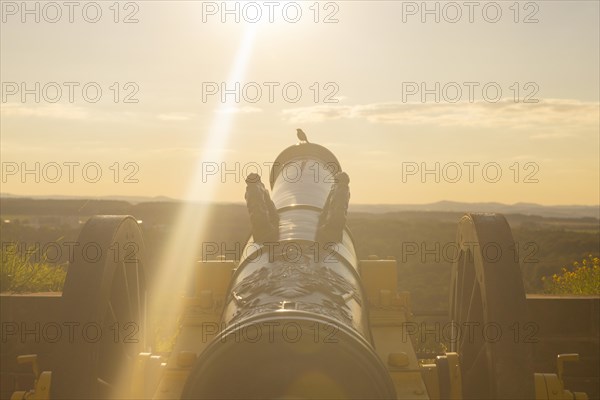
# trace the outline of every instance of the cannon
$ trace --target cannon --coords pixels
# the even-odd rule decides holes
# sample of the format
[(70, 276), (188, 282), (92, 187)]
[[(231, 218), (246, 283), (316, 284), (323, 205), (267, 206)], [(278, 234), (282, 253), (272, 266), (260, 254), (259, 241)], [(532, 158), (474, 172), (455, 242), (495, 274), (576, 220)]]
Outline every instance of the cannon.
[(427, 363), (419, 362), (414, 345), (416, 331), (408, 293), (398, 291), (398, 267), (395, 259), (358, 259), (352, 235), (345, 221), (350, 197), (350, 179), (331, 150), (305, 139), (279, 153), (268, 178), (271, 195), (257, 173), (246, 177), (246, 200), (252, 231), (239, 260), (202, 260), (195, 271), (193, 292), (184, 298), (185, 306), (179, 322), (179, 333), (170, 354), (152, 354), (144, 339), (146, 316), (146, 289), (144, 247), (139, 228), (132, 217), (100, 216), (91, 218), (81, 231), (80, 242), (98, 242), (103, 254), (95, 260), (76, 258), (70, 267), (60, 305), (64, 321), (87, 321), (107, 330), (116, 325), (140, 329), (139, 340), (128, 342), (109, 339), (57, 343), (58, 351), (51, 358), (55, 370), (39, 373), (35, 356), (21, 356), (20, 362), (33, 362), (36, 380), (32, 390), (15, 392), (12, 398), (106, 398), (110, 397), (162, 399), (327, 398), (386, 399), (511, 399), (586, 398), (585, 394), (566, 391), (561, 374), (565, 362), (577, 360), (577, 354), (560, 355), (557, 374), (534, 374), (531, 344), (508, 335), (485, 340), (485, 335), (466, 335), (462, 328), (480, 329), (491, 324), (504, 332), (528, 321), (526, 300), (518, 261), (511, 251), (500, 252), (491, 258), (486, 250), (490, 244), (507, 251), (515, 245), (509, 225), (503, 216), (494, 214), (467, 214), (460, 220), (456, 240), (459, 255), (452, 268), (450, 287), (450, 351)]
[[(225, 329), (200, 356), (183, 390), (183, 398), (243, 398), (328, 397), (389, 398), (394, 396), (394, 387), (384, 364), (373, 349), (368, 319), (368, 302), (360, 281), (359, 267), (351, 235), (346, 226), (345, 221), (349, 198), (348, 178), (331, 152), (318, 144), (305, 143), (285, 149), (276, 160), (270, 178), (273, 200), (256, 174), (248, 175), (246, 197), (251, 219), (253, 234), (231, 280), (221, 319)], [(232, 375), (239, 378), (237, 385), (227, 385)]]

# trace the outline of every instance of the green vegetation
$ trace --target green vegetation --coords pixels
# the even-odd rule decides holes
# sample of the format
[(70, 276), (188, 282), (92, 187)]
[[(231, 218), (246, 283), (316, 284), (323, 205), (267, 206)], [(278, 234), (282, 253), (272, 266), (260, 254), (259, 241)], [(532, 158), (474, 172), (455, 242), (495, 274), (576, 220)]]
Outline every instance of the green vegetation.
[(573, 269), (562, 268), (562, 274), (553, 274), (551, 278), (543, 277), (544, 293), (564, 295), (562, 294), (581, 295), (600, 295), (600, 258), (594, 257), (590, 254), (587, 259), (583, 259), (581, 263), (577, 262), (573, 262)]
[[(35, 262), (24, 255), (9, 251), (3, 248), (0, 252), (0, 292), (7, 292), (17, 293), (38, 292), (61, 291), (63, 286), (66, 275), (66, 267), (61, 265), (54, 265), (47, 263), (45, 259)], [(35, 249), (31, 248), (28, 254), (34, 253)]]
[[(348, 217), (348, 225), (354, 238), (358, 259), (364, 259), (372, 254), (385, 258), (392, 255), (398, 262), (398, 290), (410, 292), (412, 308), (416, 314), (447, 313), (449, 297), (448, 289), (458, 222), (463, 212), (419, 211), (400, 211), (381, 213), (351, 212)], [(46, 244), (62, 237), (59, 254), (49, 253), (53, 265), (65, 266), (69, 258), (69, 248), (61, 244), (76, 241), (84, 221), (93, 214), (130, 214), (143, 221), (141, 226), (146, 247), (146, 278), (151, 281), (160, 267), (157, 262), (170, 236), (181, 205), (175, 202), (151, 202), (132, 204), (122, 201), (84, 200), (34, 200), (1, 198), (0, 228), (2, 243), (15, 242), (23, 249), (33, 246), (42, 250)], [(598, 218), (564, 218), (514, 214), (506, 214), (516, 242), (515, 257), (519, 259), (526, 293), (543, 293), (549, 290), (541, 278), (562, 275), (561, 268), (599, 251), (600, 227)], [(222, 251), (242, 251), (250, 232), (250, 223), (245, 204), (230, 204), (204, 205), (198, 204), (198, 212), (206, 212), (209, 217), (204, 226), (198, 228), (202, 232), (197, 251), (197, 259), (207, 256), (205, 244), (217, 245)], [(2, 255), (2, 290), (12, 286), (5, 284), (6, 255)], [(44, 257), (37, 253), (31, 260), (43, 264)], [(51, 251), (57, 250), (57, 246), (50, 246)], [(37, 273), (43, 274), (43, 266)]]

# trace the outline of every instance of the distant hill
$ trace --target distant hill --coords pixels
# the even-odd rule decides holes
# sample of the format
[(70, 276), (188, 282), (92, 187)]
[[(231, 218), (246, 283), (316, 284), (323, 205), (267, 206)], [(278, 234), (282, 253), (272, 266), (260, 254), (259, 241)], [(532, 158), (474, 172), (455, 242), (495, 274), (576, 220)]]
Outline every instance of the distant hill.
[[(463, 212), (493, 212), (507, 214), (517, 214), (556, 218), (593, 218), (600, 219), (600, 205), (556, 205), (550, 206), (531, 203), (524, 203), (506, 204), (493, 202), (479, 203), (471, 203), (447, 201), (440, 201), (435, 203), (425, 204), (356, 204), (350, 203), (349, 212), (386, 213), (408, 211)], [(132, 196), (107, 196), (90, 198), (82, 196), (34, 196), (24, 197), (0, 192), (0, 200), (3, 206), (16, 206), (21, 209), (33, 200), (49, 200), (49, 204), (53, 204), (52, 200), (65, 200), (71, 202), (72, 206), (86, 204), (99, 204), (105, 202), (109, 205), (119, 201), (121, 206), (132, 205), (143, 203), (177, 203), (181, 201), (163, 196), (154, 197)], [(13, 214), (8, 210), (1, 210), (4, 214), (8, 213)], [(13, 201), (18, 200), (19, 206)], [(244, 204), (240, 202), (231, 204)], [(10, 200), (7, 204), (6, 200)]]
[(117, 201), (124, 201), (133, 204), (148, 202), (176, 202), (178, 200), (164, 196), (157, 196), (153, 197), (147, 196), (100, 196), (96, 197), (82, 196), (60, 195), (34, 196), (24, 196), (7, 193), (0, 193), (0, 198), (18, 199), (16, 198), (25, 199), (37, 199), (60, 200), (94, 200)]
[(372, 205), (350, 204), (349, 210), (353, 212), (360, 212), (383, 213), (402, 211), (431, 211), (454, 212), (491, 212), (507, 214), (512, 214), (535, 215), (544, 217), (565, 218), (595, 218), (600, 219), (600, 205), (595, 206), (581, 205), (560, 205), (548, 206), (531, 203), (527, 203), (505, 204), (492, 202), (486, 203), (469, 203), (446, 201), (435, 202), (437, 203), (425, 204), (376, 204)]

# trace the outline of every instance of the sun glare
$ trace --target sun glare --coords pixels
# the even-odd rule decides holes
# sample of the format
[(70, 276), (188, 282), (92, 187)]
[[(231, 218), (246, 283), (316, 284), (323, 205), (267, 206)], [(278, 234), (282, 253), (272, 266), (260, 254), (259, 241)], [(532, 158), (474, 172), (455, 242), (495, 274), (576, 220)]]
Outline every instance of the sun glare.
[[(197, 251), (202, 245), (201, 241), (206, 227), (206, 222), (209, 215), (209, 207), (197, 207), (200, 198), (208, 203), (212, 201), (219, 181), (202, 182), (202, 163), (209, 160), (218, 162), (223, 159), (224, 150), (231, 136), (235, 113), (221, 112), (236, 105), (233, 101), (228, 101), (219, 105), (214, 113), (214, 117), (209, 131), (205, 134), (198, 134), (205, 139), (202, 145), (202, 155), (197, 161), (195, 168), (190, 175), (187, 192), (179, 212), (173, 232), (170, 237), (158, 264), (158, 270), (149, 292), (154, 294), (149, 303), (149, 314), (152, 319), (159, 314), (161, 322), (165, 320), (161, 312), (168, 311), (169, 316), (177, 317), (182, 310), (182, 295), (192, 275), (192, 271), (197, 259)], [(228, 85), (242, 80), (247, 69), (257, 33), (257, 24), (248, 24), (242, 38), (237, 52), (232, 62), (232, 67), (228, 76)]]

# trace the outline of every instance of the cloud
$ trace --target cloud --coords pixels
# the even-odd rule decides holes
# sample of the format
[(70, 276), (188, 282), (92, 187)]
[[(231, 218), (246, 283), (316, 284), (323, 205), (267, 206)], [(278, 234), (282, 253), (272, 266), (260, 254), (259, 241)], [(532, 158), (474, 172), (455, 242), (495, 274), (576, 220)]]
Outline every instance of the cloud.
[(283, 119), (293, 123), (306, 123), (340, 119), (363, 119), (372, 123), (406, 125), (424, 125), (482, 127), (499, 127), (517, 129), (528, 129), (546, 127), (565, 129), (588, 127), (597, 127), (600, 121), (600, 103), (566, 99), (544, 99), (537, 103), (516, 103), (508, 98), (492, 104), (483, 100), (470, 103), (409, 103), (395, 102), (362, 104), (350, 106), (342, 105), (322, 105), (282, 110)]
[(193, 116), (193, 114), (187, 113), (162, 113), (157, 116), (158, 119), (164, 121), (181, 121), (190, 120)]
[(4, 117), (37, 117), (44, 118), (67, 119), (84, 119), (89, 117), (89, 113), (83, 108), (70, 104), (61, 104), (33, 105), (28, 105), (21, 103), (6, 103), (1, 105), (1, 110), (0, 114)]
[(59, 103), (51, 104), (35, 104), (35, 105), (20, 103), (6, 103), (0, 105), (0, 115), (4, 118), (34, 118), (49, 119), (78, 120), (110, 122), (117, 122), (130, 121), (142, 118), (143, 114), (136, 112), (117, 110), (109, 110), (92, 105), (87, 107), (83, 107), (72, 104)]
[(531, 138), (534, 139), (542, 139), (561, 138), (568, 138), (577, 136), (574, 133), (570, 132), (545, 132), (547, 133), (543, 133), (532, 135)]
[(241, 107), (237, 106), (225, 106), (227, 107), (222, 107), (217, 109), (215, 112), (223, 114), (245, 114), (262, 112), (262, 109), (256, 107), (246, 106)]
[(156, 148), (152, 148), (145, 150), (148, 154), (157, 155), (161, 155), (167, 157), (175, 156), (178, 157), (182, 156), (185, 157), (190, 156), (195, 157), (199, 157), (205, 155), (206, 153), (215, 154), (234, 154), (239, 152), (235, 149), (229, 148), (213, 148), (207, 149), (206, 147), (188, 146), (190, 147), (173, 146), (175, 147)]
[(388, 151), (376, 150), (365, 151), (365, 155), (372, 157), (386, 156), (392, 154)]

